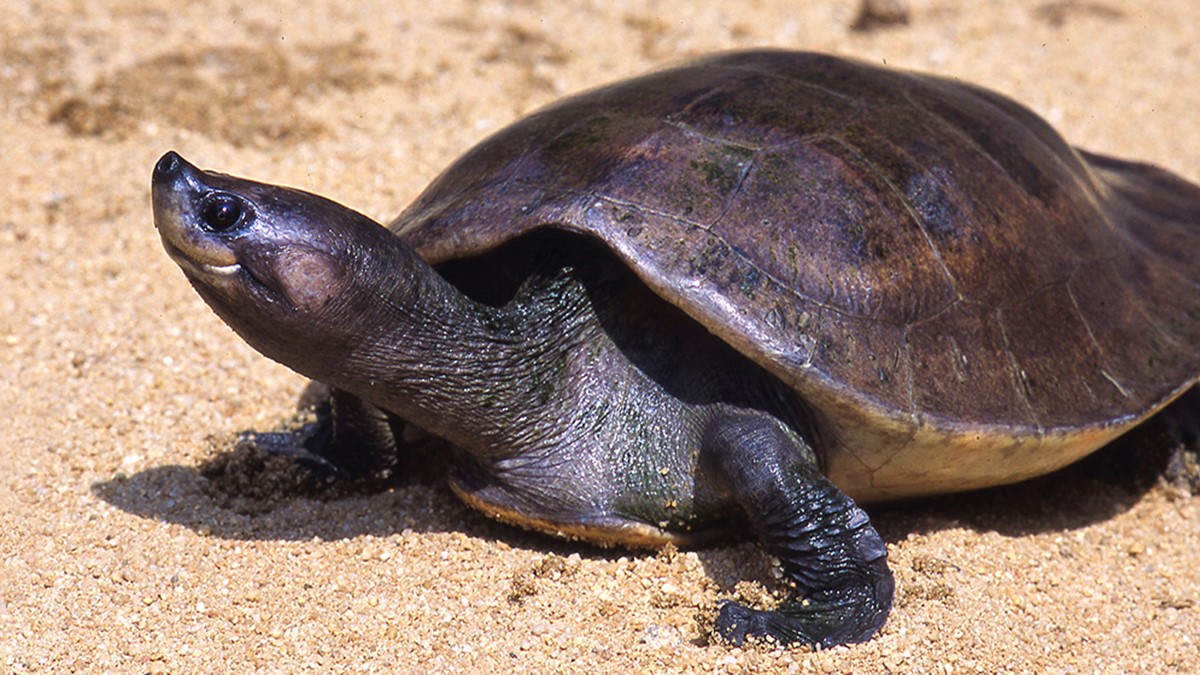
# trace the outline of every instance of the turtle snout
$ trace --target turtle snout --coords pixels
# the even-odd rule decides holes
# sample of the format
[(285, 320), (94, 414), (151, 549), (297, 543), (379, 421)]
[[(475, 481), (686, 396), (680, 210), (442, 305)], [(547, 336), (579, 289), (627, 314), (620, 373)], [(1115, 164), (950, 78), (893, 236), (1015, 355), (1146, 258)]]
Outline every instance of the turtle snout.
[(199, 192), (201, 187), (200, 171), (174, 151), (168, 151), (158, 160), (153, 169), (151, 181), (151, 191), (155, 209), (156, 221), (163, 206), (170, 204), (173, 210), (187, 209), (192, 195)]
[(153, 180), (168, 180), (173, 178), (182, 171), (184, 160), (175, 151), (168, 151), (159, 159), (154, 168), (153, 175)]
[(152, 175), (152, 186), (156, 188), (162, 188), (194, 183), (200, 171), (174, 151), (168, 151), (156, 162)]

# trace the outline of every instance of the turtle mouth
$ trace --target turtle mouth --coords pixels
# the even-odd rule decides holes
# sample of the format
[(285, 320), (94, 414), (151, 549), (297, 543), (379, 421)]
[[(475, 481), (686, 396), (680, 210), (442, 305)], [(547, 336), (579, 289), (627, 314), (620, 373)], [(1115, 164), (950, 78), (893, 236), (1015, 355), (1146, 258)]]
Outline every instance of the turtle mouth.
[(169, 257), (187, 273), (198, 276), (233, 277), (246, 270), (241, 263), (235, 261), (231, 263), (212, 263), (194, 259), (173, 243), (164, 239), (164, 248)]
[(180, 268), (193, 285), (207, 287), (219, 292), (223, 288), (222, 296), (232, 292), (238, 296), (257, 297), (268, 304), (276, 304), (280, 298), (278, 291), (261, 277), (253, 272), (251, 267), (235, 260), (231, 262), (210, 262), (199, 260), (165, 238), (163, 242), (166, 253)]

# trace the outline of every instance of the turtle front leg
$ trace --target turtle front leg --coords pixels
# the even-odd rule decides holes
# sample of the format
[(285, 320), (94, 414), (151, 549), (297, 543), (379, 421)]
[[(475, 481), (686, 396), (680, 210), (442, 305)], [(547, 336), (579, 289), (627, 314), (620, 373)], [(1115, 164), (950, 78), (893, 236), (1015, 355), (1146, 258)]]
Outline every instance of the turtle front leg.
[(294, 432), (255, 433), (254, 442), (257, 447), (272, 454), (290, 457), (324, 475), (353, 480), (376, 480), (388, 478), (397, 465), (404, 422), (356, 396), (338, 389), (331, 389), (328, 404), (318, 407), (316, 423)]
[(790, 597), (774, 611), (760, 611), (730, 602), (719, 608), (715, 631), (736, 646), (751, 637), (771, 639), (782, 645), (801, 643), (824, 647), (866, 641), (884, 624), (892, 603), (894, 584), (886, 559), (886, 546), (861, 509), (820, 473), (813, 451), (777, 420), (760, 412), (724, 413), (710, 424), (703, 443), (708, 467), (742, 509), (749, 524), (768, 553), (780, 560), (785, 576), (795, 587)]

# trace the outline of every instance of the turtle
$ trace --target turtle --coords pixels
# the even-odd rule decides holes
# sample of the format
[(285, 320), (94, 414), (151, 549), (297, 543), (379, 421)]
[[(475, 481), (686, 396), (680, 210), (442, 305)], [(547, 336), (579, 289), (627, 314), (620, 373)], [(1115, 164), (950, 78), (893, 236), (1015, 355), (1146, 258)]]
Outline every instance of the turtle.
[(468, 505), (506, 523), (607, 546), (703, 546), (737, 535), (751, 535), (778, 564), (791, 590), (773, 610), (722, 601), (712, 622), (717, 639), (826, 647), (869, 640), (885, 624), (895, 592), (885, 544), (860, 506), (1016, 482), (1064, 467), (1131, 429), (1195, 386), (1200, 371), (1200, 188), (1161, 168), (1075, 149), (1035, 113), (1004, 96), (968, 83), (817, 53), (757, 49), (712, 55), (566, 97), (496, 132), (455, 161), (388, 226), (315, 194), (199, 169), (171, 150), (155, 164), (152, 179), (153, 214), (165, 249), (208, 305), (256, 350), (329, 388), (329, 404), (312, 433), (293, 433), (276, 450), (349, 478), (401, 472), (411, 458), (405, 434), (414, 429), (446, 441), (450, 488)]

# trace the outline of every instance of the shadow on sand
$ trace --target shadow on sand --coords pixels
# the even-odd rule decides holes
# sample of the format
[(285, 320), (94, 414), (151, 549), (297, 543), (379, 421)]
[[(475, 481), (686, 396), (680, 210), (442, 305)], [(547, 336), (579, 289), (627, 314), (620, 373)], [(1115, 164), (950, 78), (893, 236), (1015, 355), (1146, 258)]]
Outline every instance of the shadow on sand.
[[(93, 492), (101, 499), (129, 513), (182, 526), (217, 537), (238, 540), (339, 540), (366, 535), (387, 536), (402, 532), (454, 532), (553, 555), (609, 560), (624, 556), (655, 554), (603, 548), (554, 538), (494, 522), (462, 505), (441, 480), (384, 487), (326, 486), (290, 460), (269, 456), (245, 444), (216, 442), (226, 448), (198, 467), (163, 466), (93, 484)], [(910, 533), (929, 533), (955, 527), (1013, 537), (1079, 528), (1109, 519), (1129, 509), (1159, 482), (1185, 483), (1196, 493), (1197, 412), (1200, 408), (1200, 392), (1192, 391), (1169, 410), (1188, 414), (1160, 415), (1082, 461), (1053, 474), (1014, 485), (875, 508), (871, 520), (888, 543), (903, 541)], [(723, 593), (730, 594), (741, 580), (750, 579), (775, 587), (767, 560), (753, 545), (697, 551), (702, 566)]]

